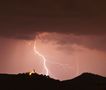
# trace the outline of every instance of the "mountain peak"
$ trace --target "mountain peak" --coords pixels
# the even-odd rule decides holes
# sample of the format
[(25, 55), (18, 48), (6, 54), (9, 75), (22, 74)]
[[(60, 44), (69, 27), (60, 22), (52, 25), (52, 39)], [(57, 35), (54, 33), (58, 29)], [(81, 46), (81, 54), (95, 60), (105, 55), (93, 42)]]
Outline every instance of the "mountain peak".
[(78, 77), (82, 78), (80, 77), (85, 78), (90, 78), (88, 79), (93, 78), (97, 78), (95, 79), (100, 78), (105, 78), (105, 77), (95, 74), (86, 72), (84, 73), (83, 73), (77, 77), (75, 78), (80, 78)]

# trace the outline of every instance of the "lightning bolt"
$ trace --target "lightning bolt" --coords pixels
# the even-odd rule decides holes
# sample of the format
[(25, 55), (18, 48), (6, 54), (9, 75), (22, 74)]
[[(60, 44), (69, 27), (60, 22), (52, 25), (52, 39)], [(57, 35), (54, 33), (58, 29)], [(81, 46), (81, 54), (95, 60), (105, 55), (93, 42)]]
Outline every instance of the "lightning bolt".
[[(48, 76), (48, 75), (52, 75), (52, 74), (49, 70), (46, 64), (47, 60), (46, 57), (37, 50), (37, 41), (35, 39), (33, 45), (34, 54), (38, 55), (42, 60), (45, 71), (45, 75)], [(62, 64), (58, 62), (50, 61), (47, 62), (49, 63), (61, 66), (64, 70), (65, 72), (66, 70), (66, 68), (71, 69), (73, 68), (71, 67), (67, 64)], [(26, 42), (29, 47), (31, 44), (31, 42)], [(32, 71), (28, 74), (30, 75), (35, 72), (33, 71)], [(52, 76), (56, 78), (54, 75)], [(63, 68), (63, 66), (64, 66), (64, 67)]]
[(34, 48), (33, 48), (35, 53), (39, 56), (40, 56), (43, 61), (43, 63), (45, 71), (45, 75), (48, 76), (49, 75), (49, 71), (46, 65), (46, 61), (47, 61), (45, 57), (43, 56), (45, 55), (43, 55), (37, 50), (36, 45), (36, 39), (34, 43)]

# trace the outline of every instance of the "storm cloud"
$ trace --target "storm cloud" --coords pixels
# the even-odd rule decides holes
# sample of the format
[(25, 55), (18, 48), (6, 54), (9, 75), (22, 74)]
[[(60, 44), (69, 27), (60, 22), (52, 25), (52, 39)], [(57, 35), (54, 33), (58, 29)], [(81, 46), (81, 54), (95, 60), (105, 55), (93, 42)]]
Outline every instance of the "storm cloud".
[(60, 33), (62, 34), (56, 33), (43, 33), (39, 35), (39, 39), (42, 40), (42, 41), (48, 43), (46, 42), (51, 42), (55, 44), (55, 45), (59, 45), (56, 47), (58, 47), (62, 49), (66, 48), (64, 49), (69, 50), (70, 47), (72, 52), (73, 49), (73, 46), (80, 46), (94, 50), (106, 51), (106, 46), (105, 48), (106, 44), (106, 41), (105, 43), (106, 39), (106, 36), (104, 35), (80, 35), (70, 34), (66, 34)]
[(8, 1), (0, 1), (0, 36), (9, 38), (13, 38), (30, 40), (34, 38), (38, 32), (50, 32), (67, 33), (71, 33), (81, 35), (101, 35), (106, 34), (106, 5), (105, 7), (106, 1), (104, 0), (62, 0), (41, 0), (37, 1), (33, 0), (28, 1), (20, 0), (16, 1), (12, 0)]

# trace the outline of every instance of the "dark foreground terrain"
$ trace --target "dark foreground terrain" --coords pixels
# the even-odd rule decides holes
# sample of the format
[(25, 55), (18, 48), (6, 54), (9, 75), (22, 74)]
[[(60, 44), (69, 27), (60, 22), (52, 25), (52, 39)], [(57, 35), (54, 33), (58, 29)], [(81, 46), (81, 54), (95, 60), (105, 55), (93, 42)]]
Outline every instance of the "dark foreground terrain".
[(55, 80), (49, 77), (41, 75), (39, 75), (35, 73), (31, 75), (30, 75), (27, 73), (23, 74), (13, 75), (7, 74), (9, 75), (5, 74), (0, 74), (0, 90), (106, 90), (106, 78), (98, 75), (87, 73), (82, 74), (79, 76), (73, 79), (64, 81)]

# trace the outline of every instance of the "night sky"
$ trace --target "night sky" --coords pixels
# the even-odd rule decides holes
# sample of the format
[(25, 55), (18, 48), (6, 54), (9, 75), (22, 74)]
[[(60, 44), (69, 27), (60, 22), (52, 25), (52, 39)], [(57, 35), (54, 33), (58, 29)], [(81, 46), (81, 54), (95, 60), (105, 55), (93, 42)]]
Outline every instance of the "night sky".
[(24, 0), (11, 0), (7, 1), (0, 1), (0, 73), (14, 73), (27, 72), (32, 70), (33, 68), (38, 73), (45, 73), (41, 58), (37, 55), (34, 53), (33, 46), (35, 39), (37, 43), (37, 48), (39, 51), (41, 53), (46, 57), (47, 61), (46, 63), (48, 68), (50, 72), (50, 76), (61, 80), (66, 79), (72, 78), (84, 72), (90, 72), (98, 74), (104, 76), (106, 76), (106, 68), (105, 70), (106, 62), (106, 1), (104, 0), (32, 0), (28, 1)]

